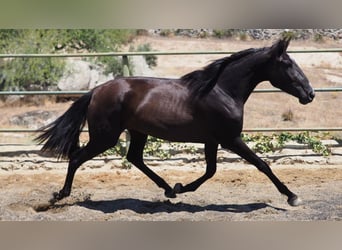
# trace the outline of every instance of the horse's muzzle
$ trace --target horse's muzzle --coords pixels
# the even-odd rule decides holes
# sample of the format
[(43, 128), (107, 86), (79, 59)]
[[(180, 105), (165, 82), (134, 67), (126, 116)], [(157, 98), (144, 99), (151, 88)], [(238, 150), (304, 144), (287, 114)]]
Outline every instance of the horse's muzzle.
[(301, 104), (305, 104), (304, 105), (309, 103), (312, 102), (315, 96), (315, 91), (312, 89), (311, 89), (307, 96), (304, 98), (302, 98), (299, 100)]

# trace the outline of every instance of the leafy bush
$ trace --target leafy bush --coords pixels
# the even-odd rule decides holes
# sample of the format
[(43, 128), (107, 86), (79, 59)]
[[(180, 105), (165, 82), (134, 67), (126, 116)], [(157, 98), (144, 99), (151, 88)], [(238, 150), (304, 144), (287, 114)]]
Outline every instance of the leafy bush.
[(230, 38), (238, 34), (239, 34), (239, 30), (235, 29), (214, 29), (213, 32), (213, 36), (221, 39), (222, 38)]
[[(149, 67), (151, 68), (157, 66), (157, 56), (155, 55), (144, 55), (145, 60)], [(145, 52), (152, 51), (152, 48), (150, 44), (148, 43), (146, 44), (142, 44), (138, 45), (137, 50), (137, 51), (141, 52)]]
[[(144, 156), (146, 157), (151, 156), (156, 157), (160, 159), (168, 159), (175, 155), (179, 153), (183, 153), (194, 154), (198, 151), (196, 148), (190, 145), (183, 143), (174, 143), (150, 136), (148, 136), (146, 144), (144, 148)], [(103, 153), (103, 155), (116, 155), (122, 157), (124, 160), (128, 149), (126, 147), (126, 143), (124, 140), (120, 139), (115, 147), (112, 148)]]
[[(88, 29), (84, 30), (64, 30), (65, 35), (60, 36), (64, 39), (59, 42), (59, 49), (64, 48), (75, 49), (78, 51), (86, 50), (88, 52), (114, 52), (119, 50), (122, 44), (125, 44), (132, 40), (135, 34), (132, 30), (105, 30), (107, 29), (101, 30)], [(94, 63), (99, 63), (104, 65), (104, 74), (113, 74), (113, 77), (123, 75), (123, 68), (122, 61), (120, 57), (112, 56), (104, 56), (102, 57), (97, 57)], [(128, 70), (132, 71), (131, 69)]]
[[(264, 153), (275, 152), (276, 150), (280, 150), (284, 147), (286, 142), (293, 141), (301, 144), (305, 144), (314, 151), (314, 152), (323, 156), (327, 156), (331, 154), (330, 148), (324, 145), (321, 141), (318, 136), (311, 136), (309, 132), (304, 132), (293, 134), (286, 132), (281, 132), (283, 133), (268, 135), (258, 134), (254, 135), (246, 134), (242, 134), (242, 139), (246, 142), (252, 142), (253, 144), (252, 149), (259, 153)], [(194, 154), (198, 153), (198, 149), (186, 143), (173, 143), (150, 136), (149, 135), (144, 150), (144, 156), (146, 157), (153, 156), (163, 160), (168, 159), (177, 154), (181, 153)], [(116, 155), (122, 157), (122, 166), (125, 168), (131, 168), (131, 164), (127, 161), (126, 156), (127, 151), (126, 142), (120, 139), (117, 145), (103, 153), (103, 155)], [(327, 138), (327, 135), (323, 136)]]
[(168, 37), (172, 35), (173, 34), (175, 33), (171, 30), (169, 29), (162, 29), (160, 32), (160, 36)]
[[(65, 65), (62, 59), (56, 58), (5, 58), (7, 59), (2, 59), (0, 68), (3, 79), (2, 89), (7, 90), (26, 90), (31, 89), (35, 90), (42, 89), (46, 89), (54, 85), (58, 79), (62, 76)], [(39, 53), (51, 53), (51, 45), (49, 39), (43, 39), (45, 32), (38, 30), (0, 30), (1, 43), (0, 48), (0, 53), (10, 53), (23, 54), (30, 53), (34, 54)]]
[(281, 116), (283, 121), (293, 121), (294, 119), (294, 115), (291, 109), (286, 110), (288, 111), (283, 112)]
[(284, 147), (285, 143), (289, 141), (294, 141), (301, 144), (306, 144), (310, 148), (316, 153), (325, 156), (331, 155), (331, 151), (329, 147), (325, 146), (319, 138), (320, 137), (311, 136), (309, 132), (302, 132), (297, 134), (293, 134), (285, 132), (278, 134), (273, 134), (269, 136), (260, 134), (256, 135), (250, 135), (244, 133), (242, 137), (244, 141), (249, 142), (254, 142), (254, 146), (252, 147), (256, 152), (261, 153), (274, 152), (275, 150), (279, 150)]
[(65, 62), (57, 58), (15, 58), (17, 59), (10, 60), (5, 63), (2, 69), (5, 79), (3, 89), (8, 90), (43, 90), (48, 89), (53, 87), (62, 75), (65, 67)]
[[(132, 39), (135, 33), (130, 30), (111, 30), (79, 29), (67, 30), (69, 29), (59, 30), (41, 29), (33, 30), (0, 30), (0, 53), (7, 54), (38, 54), (45, 53), (92, 52), (110, 52), (117, 51), (122, 44), (126, 43)], [(0, 90), (26, 90), (49, 89), (54, 87), (65, 70), (65, 64), (63, 60), (59, 58), (6, 58), (0, 60)], [(95, 61), (104, 65), (106, 73), (111, 73), (114, 75), (118, 75), (122, 74), (122, 63), (117, 57), (98, 57)]]

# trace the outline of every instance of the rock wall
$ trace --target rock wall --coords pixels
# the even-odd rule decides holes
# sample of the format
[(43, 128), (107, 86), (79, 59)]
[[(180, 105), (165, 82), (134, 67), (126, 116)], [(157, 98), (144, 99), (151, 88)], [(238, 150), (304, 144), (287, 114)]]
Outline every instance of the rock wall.
[(294, 39), (318, 39), (321, 37), (327, 37), (336, 40), (342, 38), (342, 29), (278, 29), (222, 29), (218, 30), (212, 29), (152, 29), (147, 31), (151, 35), (156, 35), (167, 36), (171, 35), (193, 37), (215, 37), (240, 36), (243, 34), (253, 39), (261, 40), (268, 39), (278, 38), (283, 32), (290, 32), (294, 35)]

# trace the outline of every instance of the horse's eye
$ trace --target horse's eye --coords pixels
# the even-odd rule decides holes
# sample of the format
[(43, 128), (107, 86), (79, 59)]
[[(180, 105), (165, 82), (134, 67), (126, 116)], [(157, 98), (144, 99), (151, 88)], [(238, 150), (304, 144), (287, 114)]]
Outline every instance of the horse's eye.
[(290, 57), (286, 55), (283, 55), (279, 57), (278, 60), (280, 63), (286, 66), (290, 66), (292, 65), (292, 61)]

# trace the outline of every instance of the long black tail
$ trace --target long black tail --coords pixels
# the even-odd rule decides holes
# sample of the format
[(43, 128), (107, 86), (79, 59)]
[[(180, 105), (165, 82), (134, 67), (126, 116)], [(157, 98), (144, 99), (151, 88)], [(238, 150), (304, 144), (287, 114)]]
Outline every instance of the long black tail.
[(58, 158), (69, 158), (72, 153), (79, 148), (79, 136), (81, 131), (85, 124), (87, 111), (92, 96), (92, 92), (88, 92), (73, 103), (71, 107), (61, 116), (51, 123), (37, 130), (37, 132), (42, 133), (34, 139), (40, 143), (45, 142), (41, 150), (44, 151), (48, 151), (56, 154)]

